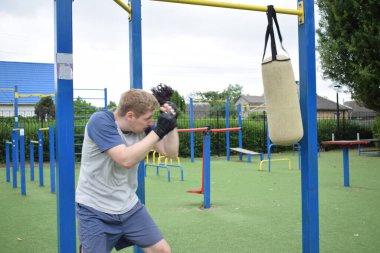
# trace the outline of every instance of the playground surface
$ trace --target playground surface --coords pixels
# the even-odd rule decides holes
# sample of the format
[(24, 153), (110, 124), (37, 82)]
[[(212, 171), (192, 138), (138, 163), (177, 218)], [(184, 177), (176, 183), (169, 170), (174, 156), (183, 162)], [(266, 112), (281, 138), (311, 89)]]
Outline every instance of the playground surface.
[[(266, 170), (259, 172), (259, 157), (252, 158), (252, 163), (239, 161), (237, 156), (231, 157), (231, 161), (227, 162), (224, 157), (211, 157), (211, 209), (202, 209), (203, 195), (186, 193), (187, 190), (198, 190), (201, 185), (201, 159), (197, 159), (193, 164), (187, 159), (181, 159), (184, 170), (184, 181), (180, 181), (179, 169), (171, 168), (171, 183), (167, 181), (166, 171), (162, 168), (158, 177), (154, 168), (148, 166), (146, 181), (146, 203), (148, 209), (172, 247), (173, 252), (183, 253), (206, 252), (257, 252), (261, 253), (272, 252), (302, 252), (301, 189), (301, 173), (298, 167), (298, 156), (287, 153), (273, 156), (273, 158), (290, 158), (292, 162), (292, 169), (288, 170), (286, 162), (273, 162), (270, 174)], [(351, 149), (350, 154), (350, 187), (343, 187), (343, 168), (342, 154), (341, 150), (322, 152), (319, 158), (319, 206), (320, 252), (363, 252), (374, 253), (380, 252), (380, 218), (378, 214), (380, 209), (380, 157), (358, 156), (357, 149)], [(0, 166), (0, 252), (22, 253), (27, 252), (49, 253), (57, 251), (56, 194), (50, 193), (49, 176), (49, 165), (45, 165), (45, 187), (38, 187), (38, 174), (35, 182), (29, 182), (29, 168), (27, 164), (27, 196), (21, 196), (20, 189), (13, 189), (12, 184), (5, 182), (5, 166)], [(119, 252), (134, 252), (131, 248)]]

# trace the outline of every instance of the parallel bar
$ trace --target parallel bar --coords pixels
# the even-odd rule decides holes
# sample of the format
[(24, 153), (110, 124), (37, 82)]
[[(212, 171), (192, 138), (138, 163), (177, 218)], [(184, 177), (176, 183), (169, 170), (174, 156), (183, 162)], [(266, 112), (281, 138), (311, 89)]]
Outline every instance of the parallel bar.
[[(259, 6), (243, 4), (234, 3), (222, 2), (203, 0), (152, 0), (154, 1), (167, 2), (176, 3), (187, 4), (198, 5), (216, 7), (245, 10), (254, 11), (266, 12), (267, 10), (267, 6)], [(294, 15), (300, 16), (304, 15), (302, 10), (296, 10), (281, 8), (275, 8), (276, 12), (278, 13)]]
[(240, 131), (241, 129), (240, 127), (236, 127), (234, 128), (229, 128), (213, 129), (210, 131), (214, 132), (233, 132)]
[(115, 2), (126, 11), (130, 14), (131, 14), (131, 8), (120, 0), (114, 0), (114, 2)]
[(177, 129), (177, 131), (178, 133), (183, 132), (191, 132), (189, 133), (194, 132), (204, 132), (208, 130), (208, 128), (206, 127), (202, 127), (204, 128), (200, 128), (184, 129)]
[(44, 131), (49, 131), (49, 128), (40, 128), (37, 130)]

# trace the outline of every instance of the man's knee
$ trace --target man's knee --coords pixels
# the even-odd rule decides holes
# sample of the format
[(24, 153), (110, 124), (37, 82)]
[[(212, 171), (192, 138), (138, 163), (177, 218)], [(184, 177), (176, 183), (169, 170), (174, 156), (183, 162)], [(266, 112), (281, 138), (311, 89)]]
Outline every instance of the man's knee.
[(152, 246), (147, 248), (144, 248), (144, 252), (147, 253), (171, 253), (171, 249), (169, 244), (163, 239), (162, 240), (158, 242)]

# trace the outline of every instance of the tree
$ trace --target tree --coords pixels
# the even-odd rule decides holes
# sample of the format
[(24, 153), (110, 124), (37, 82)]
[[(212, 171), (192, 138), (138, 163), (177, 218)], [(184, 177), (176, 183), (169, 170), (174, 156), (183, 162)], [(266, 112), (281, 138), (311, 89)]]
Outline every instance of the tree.
[(75, 98), (73, 105), (74, 105), (74, 116), (79, 117), (87, 118), (95, 112), (99, 110), (98, 109), (90, 103), (78, 96), (76, 100)]
[(241, 85), (237, 84), (229, 84), (228, 87), (221, 92), (215, 91), (208, 91), (204, 92), (198, 91), (192, 93), (191, 96), (193, 96), (200, 100), (215, 101), (220, 100), (224, 100), (228, 99), (230, 103), (234, 103), (242, 94), (243, 87)]
[(36, 103), (35, 108), (35, 113), (42, 124), (43, 126), (43, 122), (48, 118), (50, 118), (54, 119), (55, 117), (55, 106), (51, 96), (47, 96), (49, 97), (42, 97), (38, 103)]
[(114, 101), (110, 101), (108, 105), (107, 106), (109, 111), (113, 111), (116, 110), (117, 106), (115, 102)]
[(336, 83), (346, 87), (356, 101), (373, 110), (380, 112), (380, 14), (380, 1), (376, 0), (318, 0), (317, 3), (321, 14), (321, 18), (319, 24), (320, 28), (317, 30), (318, 38), (318, 44), (317, 49), (320, 54), (323, 77), (331, 79)]

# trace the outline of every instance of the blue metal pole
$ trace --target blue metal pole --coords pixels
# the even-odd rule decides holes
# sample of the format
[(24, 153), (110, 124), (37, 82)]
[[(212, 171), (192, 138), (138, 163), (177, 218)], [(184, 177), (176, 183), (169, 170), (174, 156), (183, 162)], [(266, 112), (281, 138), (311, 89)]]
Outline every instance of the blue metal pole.
[(73, 77), (72, 73), (73, 69), (73, 60), (72, 11), (72, 0), (55, 0), (55, 63), (56, 77), (55, 84), (56, 106), (56, 122), (57, 132), (56, 136), (57, 170), (57, 221), (58, 253), (76, 253), (76, 233), (75, 210), (75, 173), (74, 150), (74, 136)]
[(17, 188), (17, 174), (19, 163), (18, 158), (19, 160), (18, 145), (18, 131), (14, 129), (12, 131), (12, 163), (13, 181), (13, 188)]
[(319, 252), (319, 215), (318, 192), (318, 171), (317, 140), (316, 87), (316, 73), (315, 40), (314, 11), (314, 0), (304, 0), (304, 24), (300, 24), (298, 28), (299, 48), (300, 96), (301, 111), (304, 133), (301, 143), (301, 178), (302, 200), (302, 245), (304, 253), (315, 253)]
[(266, 125), (267, 139), (267, 152), (268, 166), (268, 170), (270, 173), (271, 169), (271, 148), (272, 146), (269, 134), (268, 128), (268, 124)]
[(20, 131), (20, 141), (19, 139), (20, 145), (20, 152), (21, 170), (21, 193), (22, 195), (26, 195), (26, 189), (25, 170), (25, 143), (24, 132), (24, 128), (22, 128), (18, 131)]
[[(243, 147), (243, 143), (242, 128), (242, 113), (241, 104), (238, 104), (237, 108), (238, 110), (238, 127), (240, 127), (240, 129), (238, 133), (238, 136), (239, 148), (242, 148)], [(242, 155), (243, 157), (242, 153), (239, 153), (239, 160), (242, 160)]]
[(44, 180), (43, 163), (43, 133), (39, 128), (38, 133), (38, 148), (39, 166), (39, 186), (44, 186)]
[(15, 123), (14, 127), (17, 128), (18, 128), (19, 123), (18, 120), (19, 119), (18, 116), (18, 96), (19, 98), (18, 90), (18, 86), (16, 85), (14, 89), (14, 125)]
[(6, 158), (6, 182), (10, 183), (10, 150), (8, 141), (5, 141)]
[(347, 146), (344, 146), (343, 149), (343, 156), (344, 174), (344, 187), (348, 187), (350, 186), (349, 171), (349, 150)]
[(204, 208), (206, 208), (206, 209), (211, 207), (211, 201), (210, 190), (211, 192), (210, 181), (211, 176), (210, 173), (210, 166), (211, 168), (210, 161), (210, 141), (211, 137), (210, 136), (211, 132), (207, 130), (204, 134), (204, 161), (204, 183), (203, 181), (204, 187), (204, 194), (203, 192), (204, 198)]
[(105, 102), (104, 106), (104, 110), (107, 111), (108, 111), (108, 101), (107, 88), (104, 88), (104, 104)]
[(54, 193), (55, 191), (55, 140), (54, 128), (53, 126), (49, 126), (49, 150), (50, 158), (49, 156), (50, 162), (50, 176), (51, 188), (51, 192)]
[(29, 148), (30, 146), (30, 180), (33, 181), (34, 181), (34, 144), (31, 139), (30, 143)]
[[(129, 25), (129, 38), (130, 46), (129, 44), (130, 56), (130, 80), (131, 88), (136, 89), (143, 89), (142, 80), (142, 46), (141, 23), (141, 0), (129, 0), (131, 7), (131, 13), (132, 13)], [(141, 202), (145, 204), (145, 188), (144, 165), (144, 159), (140, 163), (138, 171), (138, 185), (137, 194)], [(135, 246), (134, 248), (134, 252), (144, 252), (139, 247)]]
[[(190, 111), (190, 128), (193, 129), (194, 127), (194, 113), (193, 102), (193, 98), (190, 98), (190, 103), (189, 107)], [(190, 132), (190, 146), (191, 158), (191, 162), (194, 163), (194, 132)]]
[[(230, 159), (230, 132), (226, 131), (225, 136), (226, 134), (226, 160), (229, 161)], [(230, 127), (229, 116), (229, 102), (227, 98), (225, 106), (226, 129)]]

